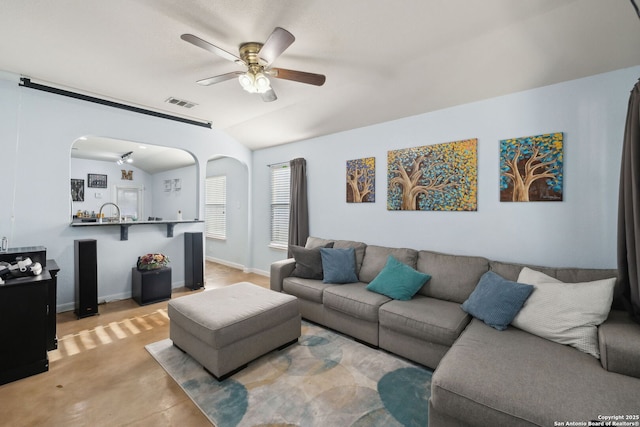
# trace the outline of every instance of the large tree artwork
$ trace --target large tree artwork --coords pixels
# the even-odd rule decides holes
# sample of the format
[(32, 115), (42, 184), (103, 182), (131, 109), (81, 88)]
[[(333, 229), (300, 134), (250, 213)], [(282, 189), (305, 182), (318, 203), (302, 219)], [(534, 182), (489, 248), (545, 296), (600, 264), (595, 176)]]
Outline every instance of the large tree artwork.
[(563, 197), (563, 133), (548, 134), (521, 138), (508, 139), (500, 141), (500, 200), (517, 202), (540, 201), (562, 201)]
[(375, 202), (375, 157), (365, 158), (347, 161), (346, 171), (347, 185), (346, 197), (348, 203), (352, 203)]
[(398, 150), (388, 151), (388, 185), (387, 206), (388, 210), (458, 211), (477, 211), (477, 139), (470, 139), (461, 141)]

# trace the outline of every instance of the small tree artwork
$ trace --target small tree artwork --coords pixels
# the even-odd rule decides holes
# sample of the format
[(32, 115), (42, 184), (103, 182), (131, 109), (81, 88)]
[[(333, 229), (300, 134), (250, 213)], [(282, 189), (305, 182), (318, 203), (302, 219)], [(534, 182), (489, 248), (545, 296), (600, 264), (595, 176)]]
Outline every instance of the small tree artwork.
[(552, 133), (542, 135), (509, 139), (500, 141), (500, 201), (507, 202), (553, 201), (563, 201), (563, 133)]
[(388, 152), (388, 169), (387, 210), (453, 211), (477, 211), (477, 138), (459, 141), (397, 150)]
[(360, 159), (350, 160), (346, 162), (346, 199), (348, 203), (356, 203), (375, 202), (375, 157), (369, 157)]

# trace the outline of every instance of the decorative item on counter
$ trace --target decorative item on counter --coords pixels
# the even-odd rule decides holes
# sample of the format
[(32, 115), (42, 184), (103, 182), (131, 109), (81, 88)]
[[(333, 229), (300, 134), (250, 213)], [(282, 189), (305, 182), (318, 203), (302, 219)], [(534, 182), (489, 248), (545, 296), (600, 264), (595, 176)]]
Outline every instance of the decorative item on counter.
[(10, 274), (14, 277), (37, 276), (42, 273), (42, 265), (38, 262), (33, 263), (31, 259), (28, 257), (24, 259), (17, 258), (15, 263), (10, 264), (9, 269)]
[(149, 253), (139, 257), (138, 256), (137, 267), (138, 270), (150, 270), (159, 269), (167, 266), (170, 262), (169, 258), (165, 255), (160, 253)]
[(183, 221), (183, 218), (181, 210), (178, 210), (177, 215), (177, 220), (181, 221), (182, 219)]
[(0, 252), (7, 252), (8, 250), (8, 241), (7, 237), (2, 237), (1, 245), (0, 248)]

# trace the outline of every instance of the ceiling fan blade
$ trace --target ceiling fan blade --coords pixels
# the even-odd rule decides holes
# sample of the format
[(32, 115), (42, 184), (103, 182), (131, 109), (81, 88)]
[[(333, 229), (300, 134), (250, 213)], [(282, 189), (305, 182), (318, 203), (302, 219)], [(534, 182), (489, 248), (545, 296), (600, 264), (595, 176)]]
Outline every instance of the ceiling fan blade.
[(295, 37), (291, 33), (284, 29), (279, 27), (276, 27), (262, 47), (259, 52), (260, 58), (264, 60), (267, 64), (271, 64), (276, 59), (295, 41)]
[(322, 86), (325, 82), (326, 78), (324, 75), (293, 70), (284, 69), (280, 68), (273, 68), (268, 70), (268, 74), (272, 76), (277, 78), (295, 81), (303, 83), (310, 84), (318, 86)]
[(244, 73), (239, 71), (227, 73), (220, 75), (200, 80), (197, 81), (198, 85), (207, 86), (211, 85), (232, 79)]
[(181, 39), (203, 49), (213, 53), (223, 58), (233, 62), (246, 65), (242, 59), (233, 54), (191, 34), (182, 34)]
[(276, 100), (277, 98), (276, 94), (275, 93), (272, 88), (266, 92), (261, 94), (261, 96), (264, 102), (271, 102)]

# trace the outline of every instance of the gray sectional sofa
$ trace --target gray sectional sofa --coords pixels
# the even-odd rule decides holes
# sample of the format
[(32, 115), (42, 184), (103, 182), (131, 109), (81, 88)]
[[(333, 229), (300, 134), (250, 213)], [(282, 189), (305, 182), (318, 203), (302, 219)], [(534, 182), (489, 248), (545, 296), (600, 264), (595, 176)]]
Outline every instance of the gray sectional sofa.
[[(273, 263), (271, 267), (271, 289), (298, 297), (302, 317), (434, 369), (429, 407), (429, 426), (537, 426), (584, 425), (592, 421), (618, 421), (640, 422), (640, 325), (635, 324), (625, 312), (612, 310), (604, 323), (597, 328), (600, 359), (569, 346), (556, 343), (512, 326), (503, 331), (497, 330), (474, 318), (461, 309), (461, 304), (471, 295), (482, 276), (490, 270), (511, 281), (516, 281), (524, 265), (492, 261), (482, 257), (451, 255), (431, 251), (376, 246), (358, 242), (310, 237), (305, 247), (309, 249), (329, 246), (355, 249), (357, 283), (329, 284), (320, 280), (290, 276), (296, 265), (294, 258)], [(365, 288), (382, 271), (389, 255), (418, 271), (430, 274), (430, 280), (408, 301), (395, 300)], [(602, 269), (553, 268), (528, 266), (549, 276), (568, 283), (586, 282), (615, 277), (617, 271)]]

